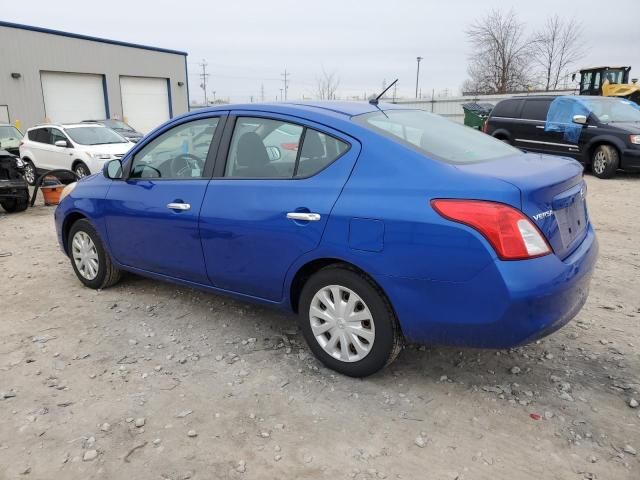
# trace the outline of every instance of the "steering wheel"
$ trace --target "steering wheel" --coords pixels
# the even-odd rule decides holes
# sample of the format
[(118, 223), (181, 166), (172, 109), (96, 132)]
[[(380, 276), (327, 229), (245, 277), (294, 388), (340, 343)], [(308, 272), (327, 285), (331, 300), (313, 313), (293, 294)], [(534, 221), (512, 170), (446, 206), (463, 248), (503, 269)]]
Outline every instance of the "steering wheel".
[(201, 159), (194, 155), (187, 153), (183, 153), (171, 159), (171, 171), (178, 177), (192, 177), (191, 171), (195, 169), (202, 171), (204, 163)]

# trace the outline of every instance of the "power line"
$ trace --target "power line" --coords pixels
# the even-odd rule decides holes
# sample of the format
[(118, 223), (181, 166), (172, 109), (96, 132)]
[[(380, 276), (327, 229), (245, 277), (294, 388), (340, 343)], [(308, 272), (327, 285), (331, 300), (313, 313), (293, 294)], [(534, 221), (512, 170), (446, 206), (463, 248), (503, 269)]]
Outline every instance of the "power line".
[(206, 106), (208, 104), (207, 93), (207, 80), (209, 76), (209, 75), (206, 71), (207, 65), (209, 65), (207, 63), (203, 58), (202, 63), (198, 64), (202, 67), (202, 72), (200, 76), (202, 82), (200, 86), (203, 90), (204, 94), (204, 102)]
[(280, 74), (283, 76), (284, 88), (284, 101), (287, 101), (288, 85), (289, 83), (288, 76), (290, 76), (290, 73), (285, 69), (284, 73)]

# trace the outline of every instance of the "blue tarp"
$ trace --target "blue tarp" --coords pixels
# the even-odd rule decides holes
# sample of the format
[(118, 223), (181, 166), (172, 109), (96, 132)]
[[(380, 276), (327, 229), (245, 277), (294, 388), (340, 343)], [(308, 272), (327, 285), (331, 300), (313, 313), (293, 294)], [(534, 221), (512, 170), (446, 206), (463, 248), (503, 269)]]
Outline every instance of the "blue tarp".
[(547, 116), (545, 124), (545, 131), (560, 132), (564, 132), (564, 140), (570, 143), (577, 144), (583, 127), (584, 126), (573, 122), (574, 115), (583, 115), (589, 118), (592, 108), (588, 101), (577, 97), (558, 97), (552, 101)]
[(602, 121), (610, 115), (615, 114), (616, 106), (622, 103), (640, 110), (640, 105), (623, 98), (616, 99), (618, 102), (603, 102), (592, 99), (588, 97), (570, 96), (561, 96), (553, 100), (548, 111), (545, 126), (545, 131), (560, 132), (564, 134), (564, 140), (570, 143), (577, 144), (579, 140), (582, 129), (584, 125), (574, 123), (572, 118), (576, 115), (583, 115), (588, 118), (591, 114), (595, 115)]

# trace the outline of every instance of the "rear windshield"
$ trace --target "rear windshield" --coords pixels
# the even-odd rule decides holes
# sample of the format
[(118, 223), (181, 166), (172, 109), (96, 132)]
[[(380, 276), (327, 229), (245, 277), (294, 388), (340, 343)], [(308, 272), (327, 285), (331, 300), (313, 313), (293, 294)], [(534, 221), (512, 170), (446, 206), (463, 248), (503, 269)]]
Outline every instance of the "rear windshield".
[(519, 150), (490, 136), (468, 127), (455, 123), (433, 114), (418, 110), (405, 110), (399, 111), (389, 110), (384, 112), (375, 112), (354, 117), (354, 121), (400, 143), (410, 147), (432, 158), (449, 163), (471, 163), (491, 160), (517, 154)]
[(74, 142), (83, 145), (97, 145), (108, 144), (125, 143), (128, 141), (109, 128), (103, 127), (88, 126), (86, 127), (77, 127), (64, 129)]

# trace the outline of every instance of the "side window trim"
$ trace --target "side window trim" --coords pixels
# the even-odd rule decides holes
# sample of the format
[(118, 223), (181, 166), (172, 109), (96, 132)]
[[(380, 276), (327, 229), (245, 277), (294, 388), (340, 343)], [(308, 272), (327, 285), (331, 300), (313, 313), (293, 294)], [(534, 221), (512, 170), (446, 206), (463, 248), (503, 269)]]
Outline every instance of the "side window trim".
[[(213, 178), (219, 180), (300, 180), (304, 180), (316, 176), (325, 170), (349, 152), (353, 146), (353, 140), (348, 140), (343, 136), (338, 136), (321, 129), (298, 122), (284, 115), (275, 114), (269, 115), (270, 112), (254, 111), (230, 112), (227, 120), (216, 159), (213, 174)], [(303, 128), (295, 163), (293, 176), (284, 178), (280, 177), (276, 178), (253, 178), (225, 177), (225, 171), (237, 119), (246, 117), (262, 118), (266, 119), (286, 122)], [(332, 161), (316, 172), (311, 175), (300, 177), (296, 177), (297, 173), (300, 157), (304, 144), (304, 141), (308, 128), (347, 144), (347, 148), (338, 156)]]
[[(129, 155), (124, 170), (125, 175), (124, 179), (127, 181), (147, 181), (151, 179), (143, 178), (131, 177), (131, 172), (136, 156), (148, 145), (156, 139), (173, 129), (187, 123), (214, 118), (218, 118), (218, 123), (208, 151), (203, 170), (202, 176), (196, 179), (200, 180), (212, 178), (223, 133), (227, 126), (229, 114), (225, 111), (218, 114), (206, 115), (200, 115), (193, 117), (189, 117), (178, 123), (172, 125), (165, 130), (158, 132), (158, 134), (144, 142), (144, 144), (134, 147), (134, 151)], [(178, 180), (174, 178), (151, 178), (155, 181)], [(182, 180), (189, 180), (189, 178), (179, 179)]]

